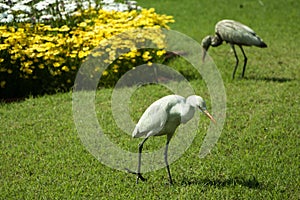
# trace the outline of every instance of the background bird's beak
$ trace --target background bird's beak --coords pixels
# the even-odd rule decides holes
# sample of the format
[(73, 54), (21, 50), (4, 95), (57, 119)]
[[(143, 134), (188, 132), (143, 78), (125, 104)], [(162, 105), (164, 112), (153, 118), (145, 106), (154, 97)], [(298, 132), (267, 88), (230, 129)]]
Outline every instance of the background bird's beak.
[(207, 110), (204, 110), (203, 112), (212, 122), (216, 124), (216, 121), (210, 114)]
[(207, 51), (204, 47), (202, 53), (203, 54), (202, 59), (203, 64), (204, 63)]

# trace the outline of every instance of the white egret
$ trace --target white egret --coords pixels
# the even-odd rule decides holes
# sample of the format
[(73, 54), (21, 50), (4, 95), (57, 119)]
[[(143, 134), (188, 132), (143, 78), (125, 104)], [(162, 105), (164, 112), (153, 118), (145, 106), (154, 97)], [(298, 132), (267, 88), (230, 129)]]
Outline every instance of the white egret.
[(216, 47), (222, 44), (223, 40), (224, 41), (230, 44), (232, 49), (233, 49), (236, 60), (236, 64), (233, 73), (233, 79), (237, 69), (239, 61), (234, 45), (238, 45), (239, 46), (244, 57), (244, 64), (242, 73), (242, 77), (244, 77), (247, 62), (247, 58), (243, 49), (242, 46), (255, 46), (263, 48), (268, 47), (263, 41), (252, 29), (245, 25), (239, 22), (232, 20), (221, 20), (216, 24), (215, 29), (215, 36), (210, 36), (212, 35), (207, 36), (202, 40), (203, 54), (202, 60), (204, 62), (207, 50), (208, 50), (209, 46)]
[(201, 111), (209, 118), (215, 123), (216, 123), (215, 119), (210, 115), (206, 108), (206, 104), (202, 97), (194, 95), (190, 96), (187, 98), (177, 95), (168, 95), (156, 101), (149, 106), (143, 114), (140, 119), (136, 125), (132, 135), (133, 138), (145, 137), (143, 141), (139, 145), (138, 164), (138, 168), (136, 173), (128, 169), (125, 169), (129, 172), (137, 175), (136, 183), (140, 179), (143, 181), (147, 180), (140, 174), (141, 166), (141, 158), (143, 145), (147, 141), (150, 136), (155, 136), (167, 135), (167, 140), (165, 148), (164, 158), (167, 169), (170, 184), (173, 183), (170, 171), (167, 157), (168, 155), (168, 146), (171, 139), (177, 127), (182, 123), (187, 123), (194, 115), (196, 108), (197, 108)]

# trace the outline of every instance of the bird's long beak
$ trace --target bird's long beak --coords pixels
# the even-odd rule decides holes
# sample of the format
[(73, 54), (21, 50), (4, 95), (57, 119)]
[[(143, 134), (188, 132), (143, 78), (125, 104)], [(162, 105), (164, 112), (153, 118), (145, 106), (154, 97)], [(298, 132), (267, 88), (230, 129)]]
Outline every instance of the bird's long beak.
[(207, 110), (204, 110), (203, 112), (212, 122), (216, 124), (216, 121), (210, 114)]
[(202, 50), (202, 55), (203, 53), (202, 58), (202, 63), (206, 62), (205, 61), (205, 59), (207, 51), (204, 47)]

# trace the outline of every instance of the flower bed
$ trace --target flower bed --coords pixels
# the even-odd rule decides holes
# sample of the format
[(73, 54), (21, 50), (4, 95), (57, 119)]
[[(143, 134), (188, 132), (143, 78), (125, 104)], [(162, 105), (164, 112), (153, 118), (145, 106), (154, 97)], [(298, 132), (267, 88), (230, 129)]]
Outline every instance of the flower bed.
[[(0, 25), (0, 86), (1, 90), (0, 94), (1, 98), (6, 97), (24, 96), (30, 94), (34, 95), (59, 91), (65, 91), (71, 88), (78, 69), (85, 58), (102, 41), (123, 32), (131, 29), (153, 27), (159, 27), (168, 28), (167, 24), (173, 22), (173, 18), (169, 16), (156, 14), (154, 9), (148, 9), (121, 11), (114, 11), (91, 8), (86, 10), (79, 10), (68, 16), (68, 20), (51, 21), (51, 23), (13, 22)], [(103, 85), (112, 85), (124, 72), (133, 67), (143, 63), (150, 63), (158, 59), (165, 53), (164, 50), (135, 50), (133, 46), (129, 48), (133, 50), (127, 53), (120, 58), (114, 58), (109, 60), (114, 63), (102, 75), (107, 77), (102, 82)]]

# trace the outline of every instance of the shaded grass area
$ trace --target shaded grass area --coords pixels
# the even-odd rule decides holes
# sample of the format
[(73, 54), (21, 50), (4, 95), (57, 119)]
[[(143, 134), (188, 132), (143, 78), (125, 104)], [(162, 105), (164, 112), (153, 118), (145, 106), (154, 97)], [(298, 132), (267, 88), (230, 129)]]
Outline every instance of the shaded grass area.
[[(156, 1), (139, 1), (143, 7), (155, 7), (158, 12), (173, 15), (177, 22), (171, 28), (186, 34), (200, 42), (205, 35), (213, 33), (214, 25), (219, 19), (230, 18), (249, 24), (269, 45), (268, 49), (244, 48), (249, 58), (245, 79), (231, 80), (234, 58), (228, 44), (215, 48), (211, 48), (209, 52), (222, 74), (227, 94), (227, 115), (222, 135), (211, 153), (203, 159), (199, 159), (199, 152), (209, 121), (201, 114), (197, 135), (192, 144), (182, 156), (170, 166), (172, 175), (175, 182), (174, 186), (169, 186), (166, 169), (161, 169), (144, 175), (149, 181), (135, 185), (135, 176), (125, 172), (112, 169), (104, 165), (91, 155), (79, 139), (73, 119), (72, 108), (72, 93), (67, 93), (28, 99), (24, 101), (0, 105), (0, 142), (0, 192), (0, 199), (135, 199), (139, 198), (154, 199), (300, 199), (299, 118), (299, 54), (297, 50), (299, 43), (295, 35), (300, 26), (296, 22), (299, 17), (299, 3), (295, 1), (262, 1), (264, 6), (257, 1), (242, 3), (233, 0), (221, 5), (219, 1), (180, 1), (174, 0)], [(97, 92), (95, 100), (97, 118), (106, 135), (125, 150), (136, 152), (140, 139), (133, 139), (116, 126), (111, 111), (111, 97), (113, 89), (102, 89)], [(136, 122), (146, 108), (155, 100), (170, 93), (168, 89), (154, 84), (139, 88), (133, 95), (129, 105), (131, 118)], [(167, 63), (191, 78), (190, 82), (197, 94), (201, 95), (208, 102), (208, 109), (211, 109), (209, 95), (205, 83), (185, 68), (188, 64), (180, 58)], [(147, 152), (165, 145), (165, 137), (150, 138), (144, 147)]]

